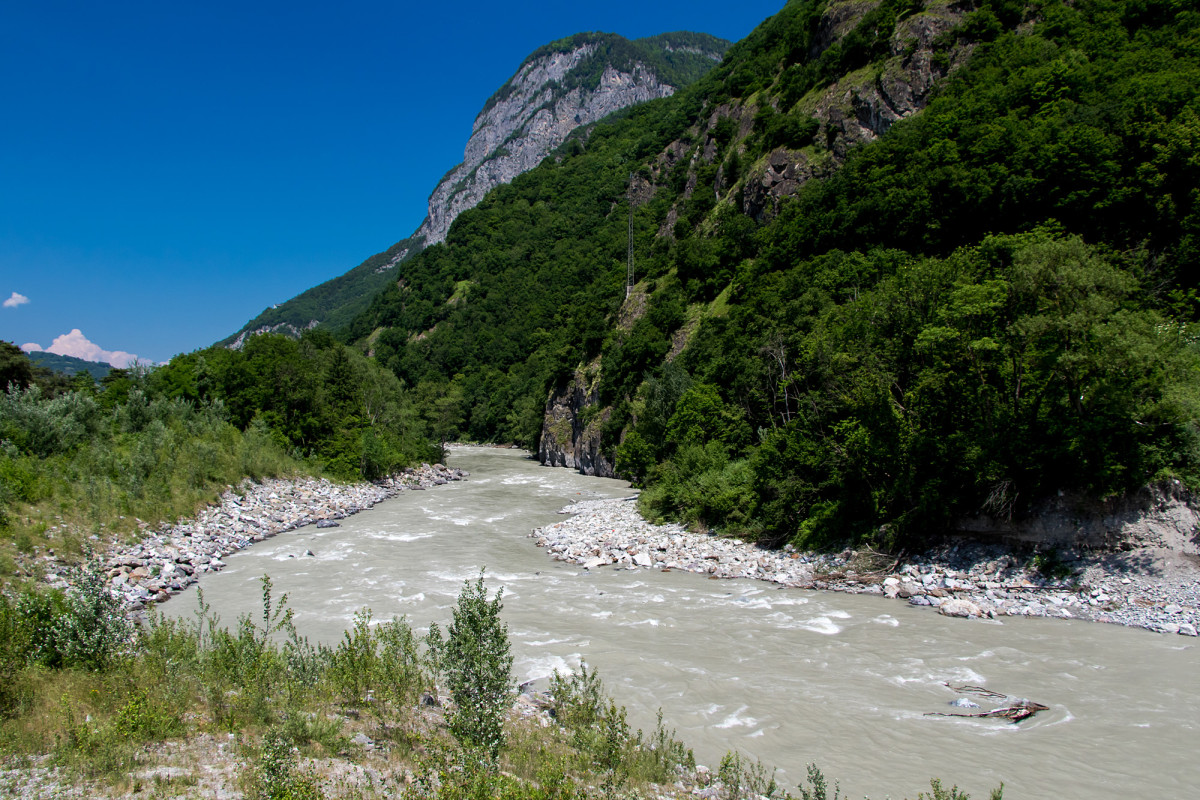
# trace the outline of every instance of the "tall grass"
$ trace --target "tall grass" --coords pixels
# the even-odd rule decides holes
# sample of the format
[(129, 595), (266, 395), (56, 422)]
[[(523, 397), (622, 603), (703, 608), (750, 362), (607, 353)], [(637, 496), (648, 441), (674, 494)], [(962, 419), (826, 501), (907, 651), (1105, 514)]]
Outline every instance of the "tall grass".
[(243, 432), (229, 422), (220, 402), (198, 404), (161, 398), (149, 401), (135, 389), (126, 403), (107, 411), (89, 396), (73, 393), (47, 400), (36, 387), (0, 394), (0, 579), (12, 575), (19, 555), (53, 548), (57, 554), (79, 555), (90, 536), (105, 539), (136, 536), (143, 524), (154, 525), (194, 513), (200, 507), (215, 500), (226, 487), (251, 478), (320, 472), (318, 464), (290, 455), (280, 437), (265, 425), (255, 421)]
[[(103, 584), (81, 582), (77, 602), (9, 600), (0, 595), (0, 758), (13, 765), (23, 756), (44, 755), (70, 779), (91, 779), (123, 791), (153, 764), (153, 744), (202, 732), (229, 734), (242, 774), (238, 788), (249, 798), (315, 800), (328, 796), (438, 798), (442, 800), (571, 800), (662, 795), (663, 788), (683, 779), (709, 796), (733, 800), (789, 797), (762, 764), (729, 753), (714, 774), (697, 771), (693, 754), (664, 726), (661, 716), (651, 733), (630, 730), (625, 709), (608, 696), (598, 675), (587, 668), (551, 679), (549, 716), (506, 713), (498, 759), (479, 758), (479, 746), (452, 729), (456, 708), (426, 708), (436, 671), (445, 669), (446, 653), (432, 653), (403, 618), (376, 624), (365, 608), (337, 646), (312, 645), (296, 632), (286, 596), (276, 598), (269, 578), (263, 578), (261, 612), (241, 616), (234, 627), (224, 627), (202, 600), (194, 622), (152, 615), (136, 632), (108, 630), (89, 610), (102, 605)], [(106, 630), (114, 645), (103, 661), (50, 658), (37, 646), (38, 630)], [(315, 765), (328, 758), (363, 759), (355, 740), (364, 732), (383, 756), (374, 788), (334, 786), (344, 765), (324, 779)], [(836, 785), (829, 795), (824, 776), (813, 766), (799, 797), (823, 800), (840, 797)], [(931, 800), (966, 800), (966, 795), (933, 782)], [(485, 602), (481, 584), (467, 585), (459, 605)]]

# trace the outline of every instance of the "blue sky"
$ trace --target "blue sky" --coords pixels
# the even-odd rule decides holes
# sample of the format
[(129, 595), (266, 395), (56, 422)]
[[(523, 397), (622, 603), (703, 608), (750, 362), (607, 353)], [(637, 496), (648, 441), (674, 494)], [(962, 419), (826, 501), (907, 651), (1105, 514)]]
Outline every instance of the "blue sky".
[(0, 17), (0, 339), (49, 347), (58, 336), (155, 361), (208, 345), (233, 332), (263, 309), (343, 272), (412, 232), (424, 216), (428, 194), (443, 174), (459, 162), (475, 116), (485, 101), (538, 45), (581, 31), (607, 31), (634, 38), (675, 30), (703, 31), (737, 41), (781, 7), (784, 0), (719, 2), (526, 3), (294, 2), (9, 0)]

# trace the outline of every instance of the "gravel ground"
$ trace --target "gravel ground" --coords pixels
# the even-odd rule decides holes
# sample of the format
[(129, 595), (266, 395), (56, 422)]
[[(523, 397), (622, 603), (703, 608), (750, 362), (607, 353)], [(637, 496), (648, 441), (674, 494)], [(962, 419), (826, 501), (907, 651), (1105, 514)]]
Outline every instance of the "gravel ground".
[[(136, 543), (110, 542), (101, 554), (111, 588), (122, 599), (128, 611), (135, 613), (156, 602), (163, 602), (197, 582), (203, 574), (224, 568), (222, 557), (270, 537), (311, 524), (321, 527), (334, 527), (345, 518), (404, 491), (416, 491), (465, 479), (469, 473), (437, 464), (425, 464), (375, 483), (339, 484), (310, 478), (265, 480), (261, 483), (245, 482), (236, 490), (229, 488), (217, 504), (202, 509), (196, 517), (154, 530), (145, 525), (142, 539)], [(52, 587), (67, 588), (66, 562), (52, 551), (32, 564), (23, 565), (23, 572), (40, 576)]]
[(874, 553), (849, 551), (838, 554), (801, 553), (791, 548), (776, 551), (741, 541), (690, 532), (679, 525), (652, 525), (639, 514), (635, 498), (581, 502), (562, 509), (570, 519), (534, 530), (530, 535), (556, 559), (589, 569), (610, 568), (681, 570), (717, 577), (758, 579), (794, 587), (856, 593), (878, 594), (937, 609), (942, 615), (967, 617), (1030, 616), (1084, 619), (1140, 627), (1165, 633), (1196, 636), (1200, 620), (1200, 564), (1196, 557), (1167, 550), (1141, 549), (1112, 555), (1061, 551), (1043, 568), (1057, 577), (1044, 577), (1029, 560), (1002, 546), (964, 542), (935, 549), (898, 564)]

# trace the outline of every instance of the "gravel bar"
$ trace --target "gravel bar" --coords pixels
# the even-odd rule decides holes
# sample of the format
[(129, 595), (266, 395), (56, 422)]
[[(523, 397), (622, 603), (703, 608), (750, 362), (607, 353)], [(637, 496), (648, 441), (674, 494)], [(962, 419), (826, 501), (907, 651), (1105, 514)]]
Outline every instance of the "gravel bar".
[(1051, 579), (1038, 574), (1029, 560), (1000, 545), (965, 542), (938, 548), (898, 564), (876, 554), (851, 551), (829, 554), (770, 549), (736, 539), (695, 533), (677, 524), (653, 525), (640, 516), (635, 498), (582, 501), (560, 510), (571, 518), (536, 529), (529, 535), (555, 559), (588, 569), (679, 570), (721, 578), (739, 578), (769, 581), (784, 586), (859, 594), (875, 594), (933, 608), (946, 616), (981, 617), (1023, 616), (1089, 620), (1144, 628), (1160, 632), (1196, 636), (1200, 620), (1200, 568), (1193, 557), (1171, 551), (1145, 550), (1103, 554), (1059, 550), (1057, 560), (1068, 577)]

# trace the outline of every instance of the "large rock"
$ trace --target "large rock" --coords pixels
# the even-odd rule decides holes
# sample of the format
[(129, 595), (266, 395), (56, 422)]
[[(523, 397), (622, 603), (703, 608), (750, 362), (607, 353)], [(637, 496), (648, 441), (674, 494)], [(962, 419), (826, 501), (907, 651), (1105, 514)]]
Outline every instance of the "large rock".
[(616, 477), (614, 465), (600, 450), (601, 429), (611, 412), (608, 408), (585, 421), (585, 410), (599, 406), (599, 379), (597, 365), (593, 363), (590, 367), (578, 370), (564, 388), (551, 394), (545, 407), (543, 426), (538, 448), (538, 459), (543, 465), (576, 468), (581, 474), (603, 477)]
[(950, 598), (942, 601), (938, 608), (938, 612), (946, 616), (967, 618), (984, 616), (984, 612), (978, 605), (971, 601), (959, 598)]
[[(428, 216), (413, 238), (423, 237), (426, 246), (444, 241), (452, 221), (463, 211), (473, 207), (492, 189), (537, 166), (578, 127), (593, 123), (627, 106), (672, 95), (676, 88), (662, 81), (652, 68), (634, 60), (621, 70), (607, 64), (594, 88), (572, 84), (571, 73), (581, 67), (587, 68), (603, 44), (584, 41), (566, 52), (555, 50), (530, 58), (490, 101), (475, 120), (473, 132), (465, 148), (463, 163), (446, 175), (430, 196)], [(717, 62), (721, 55), (714, 50), (712, 57)]]

